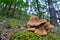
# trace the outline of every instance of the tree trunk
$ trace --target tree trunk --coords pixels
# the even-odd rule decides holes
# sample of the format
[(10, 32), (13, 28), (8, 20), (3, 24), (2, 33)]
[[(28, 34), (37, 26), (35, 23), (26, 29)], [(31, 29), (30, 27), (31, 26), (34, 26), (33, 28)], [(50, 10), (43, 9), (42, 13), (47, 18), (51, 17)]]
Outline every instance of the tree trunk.
[(53, 6), (53, 4), (52, 0), (48, 0), (48, 4), (50, 15), (50, 23), (55, 26), (57, 26), (58, 25), (57, 20), (57, 18), (55, 10)]
[(36, 0), (37, 7), (38, 13), (38, 17), (41, 18), (40, 10), (39, 7), (38, 0)]
[(1, 7), (0, 12), (0, 16), (5, 16), (5, 11), (3, 10), (6, 10), (7, 4), (3, 9), (2, 6), (3, 5), (5, 4), (0, 4), (0, 9)]
[(0, 3), (0, 17), (2, 14), (2, 8), (1, 10), (2, 6)]
[(11, 7), (12, 3), (12, 0), (10, 0), (10, 3), (7, 8), (6, 13), (6, 17), (8, 17)]
[(16, 9), (16, 5), (15, 3), (13, 10), (11, 14), (12, 16), (10, 17), (14, 17), (15, 9)]

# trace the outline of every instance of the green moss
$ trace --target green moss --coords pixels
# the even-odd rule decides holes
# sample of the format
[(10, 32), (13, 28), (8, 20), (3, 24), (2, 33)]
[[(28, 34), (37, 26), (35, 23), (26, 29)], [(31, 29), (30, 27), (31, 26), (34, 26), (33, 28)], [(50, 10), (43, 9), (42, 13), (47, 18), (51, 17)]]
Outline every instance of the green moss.
[(51, 34), (45, 35), (47, 36), (42, 36), (31, 32), (25, 31), (21, 31), (23, 32), (19, 32), (10, 36), (10, 40), (16, 40), (14, 39), (19, 40), (58, 40), (60, 39), (56, 36)]

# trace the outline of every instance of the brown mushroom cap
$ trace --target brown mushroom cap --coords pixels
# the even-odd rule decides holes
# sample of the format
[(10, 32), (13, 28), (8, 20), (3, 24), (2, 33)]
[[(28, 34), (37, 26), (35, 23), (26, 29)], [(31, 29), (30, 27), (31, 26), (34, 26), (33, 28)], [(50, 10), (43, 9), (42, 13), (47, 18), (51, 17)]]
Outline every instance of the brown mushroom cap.
[(30, 21), (35, 21), (39, 20), (38, 16), (31, 16), (30, 19)]
[(48, 22), (44, 19), (39, 19), (38, 22), (45, 23), (43, 22)]
[(35, 31), (35, 28), (29, 28), (26, 30), (31, 31)]
[(41, 22), (28, 22), (27, 25), (32, 26), (37, 26), (41, 24)]
[(51, 29), (55, 27), (48, 22), (46, 22), (44, 26), (45, 26), (46, 29)]
[(36, 33), (42, 35), (47, 35), (47, 33), (44, 27), (38, 27), (40, 28), (36, 29), (34, 33)]
[(38, 17), (37, 16), (33, 16), (31, 17), (30, 18), (30, 19), (27, 24), (27, 25), (32, 26), (37, 26), (41, 24), (42, 23), (46, 22), (46, 20), (42, 19), (38, 19)]
[(37, 24), (37, 20), (40, 19), (36, 16), (31, 16), (29, 21), (28, 21), (27, 25), (32, 26), (36, 26), (41, 23), (38, 22)]

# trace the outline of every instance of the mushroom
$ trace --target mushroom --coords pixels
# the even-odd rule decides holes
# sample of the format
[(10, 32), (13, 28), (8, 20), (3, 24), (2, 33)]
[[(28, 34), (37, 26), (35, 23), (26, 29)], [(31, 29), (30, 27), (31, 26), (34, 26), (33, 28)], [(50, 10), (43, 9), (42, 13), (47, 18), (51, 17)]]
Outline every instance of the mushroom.
[(52, 25), (44, 19), (40, 19), (36, 16), (31, 16), (29, 21), (27, 22), (27, 26), (28, 26), (27, 30), (41, 35), (47, 35), (47, 30), (45, 29), (51, 29), (55, 27)]
[(47, 21), (44, 25), (45, 28), (48, 29), (53, 29), (55, 27), (48, 22)]
[(47, 35), (47, 33), (44, 27), (40, 27), (36, 29), (34, 33), (36, 33), (42, 35)]
[(37, 26), (45, 22), (47, 21), (43, 19), (38, 19), (38, 17), (36, 16), (31, 16), (30, 19), (27, 24), (29, 26)]

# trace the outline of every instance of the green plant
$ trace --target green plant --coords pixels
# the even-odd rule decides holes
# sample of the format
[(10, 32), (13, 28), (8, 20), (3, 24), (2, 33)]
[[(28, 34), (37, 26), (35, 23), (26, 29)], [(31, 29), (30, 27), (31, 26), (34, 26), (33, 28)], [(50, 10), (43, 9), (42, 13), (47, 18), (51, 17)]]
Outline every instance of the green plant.
[(4, 17), (2, 16), (0, 16), (0, 19), (4, 19)]
[(20, 20), (10, 18), (5, 20), (7, 25), (11, 27), (16, 27)]
[(42, 36), (31, 32), (25, 31), (21, 31), (23, 32), (19, 32), (15, 34), (13, 34), (10, 36), (10, 40), (58, 40), (60, 39), (56, 36), (49, 34), (45, 36)]
[(60, 26), (58, 26), (58, 28), (53, 31), (56, 33), (52, 33), (58, 36), (60, 39)]

